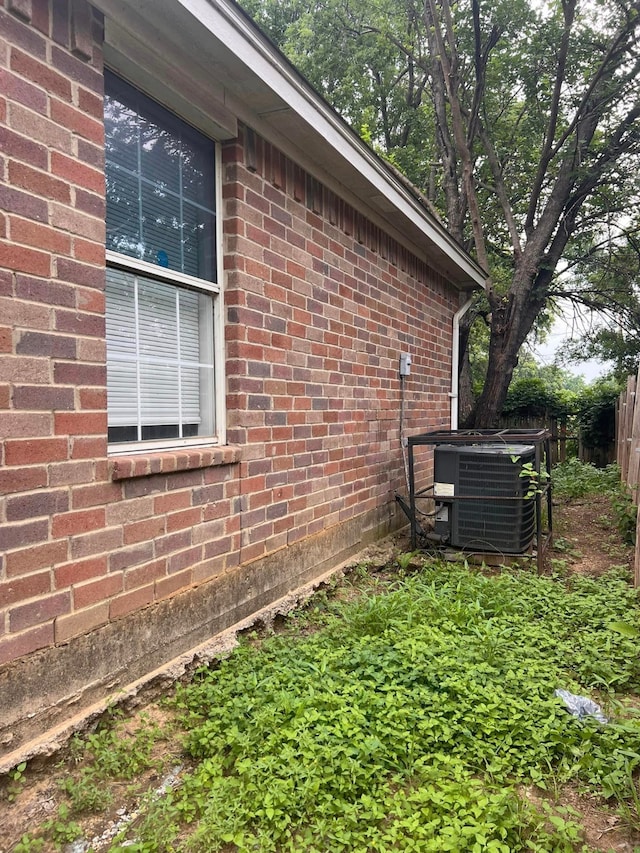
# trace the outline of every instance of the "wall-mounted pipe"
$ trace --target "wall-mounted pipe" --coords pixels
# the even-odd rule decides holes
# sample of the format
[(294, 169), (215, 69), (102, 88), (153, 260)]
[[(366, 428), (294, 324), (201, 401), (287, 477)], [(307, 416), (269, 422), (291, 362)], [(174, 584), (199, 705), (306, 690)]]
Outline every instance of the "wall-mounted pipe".
[(450, 405), (450, 430), (458, 430), (459, 402), (459, 362), (460, 352), (459, 331), (461, 319), (471, 306), (474, 298), (472, 296), (465, 301), (454, 315), (452, 323), (452, 359), (451, 378)]

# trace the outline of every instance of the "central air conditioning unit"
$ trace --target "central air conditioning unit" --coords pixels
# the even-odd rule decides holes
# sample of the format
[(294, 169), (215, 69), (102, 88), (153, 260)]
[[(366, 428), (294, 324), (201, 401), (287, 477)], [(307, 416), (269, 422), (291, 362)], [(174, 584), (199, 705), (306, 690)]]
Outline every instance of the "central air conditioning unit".
[(434, 453), (434, 496), (436, 504), (435, 532), (441, 539), (454, 547), (510, 553), (522, 553), (531, 545), (536, 528), (536, 500), (527, 495), (531, 485), (531, 477), (522, 474), (524, 465), (530, 463), (535, 466), (536, 456), (535, 447), (531, 445), (486, 443), (478, 445), (436, 445)]

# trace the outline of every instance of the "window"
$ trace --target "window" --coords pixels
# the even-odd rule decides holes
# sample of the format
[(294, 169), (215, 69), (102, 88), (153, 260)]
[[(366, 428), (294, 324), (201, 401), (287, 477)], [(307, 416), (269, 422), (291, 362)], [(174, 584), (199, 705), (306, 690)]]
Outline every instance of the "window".
[(219, 408), (221, 352), (216, 359), (216, 342), (221, 342), (219, 288), (217, 282), (216, 143), (108, 71), (105, 76), (105, 123), (107, 222), (107, 256), (106, 311), (108, 420), (109, 441), (132, 451), (134, 442), (143, 442), (145, 451), (158, 441), (159, 447), (218, 441), (216, 412)]

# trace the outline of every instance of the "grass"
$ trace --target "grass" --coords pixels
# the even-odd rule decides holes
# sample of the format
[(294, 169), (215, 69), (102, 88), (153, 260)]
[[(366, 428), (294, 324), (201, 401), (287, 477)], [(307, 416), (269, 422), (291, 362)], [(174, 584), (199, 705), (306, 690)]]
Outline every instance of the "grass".
[[(234, 853), (294, 853), (385, 853), (393, 851), (496, 853), (585, 851), (578, 814), (562, 804), (563, 785), (597, 795), (620, 808), (628, 824), (640, 829), (637, 777), (640, 769), (640, 719), (626, 699), (640, 692), (640, 612), (638, 598), (620, 567), (597, 579), (561, 572), (547, 578), (523, 569), (483, 573), (463, 565), (425, 561), (420, 569), (407, 574), (417, 555), (397, 559), (399, 573), (390, 585), (362, 566), (351, 575), (359, 595), (343, 587), (318, 594), (307, 607), (291, 615), (281, 633), (247, 636), (230, 658), (200, 672), (171, 698), (176, 728), (182, 732), (186, 768), (176, 789), (142, 804), (140, 819), (111, 844), (111, 853)], [(71, 803), (44, 834), (60, 846), (70, 840), (77, 812), (97, 806), (106, 777), (130, 779), (155, 765), (158, 743), (168, 733), (149, 722), (125, 736), (117, 719), (76, 748), (90, 752), (83, 771), (65, 784)], [(559, 687), (597, 699), (611, 720), (606, 724), (572, 718), (554, 692)], [(41, 850), (45, 835), (24, 836), (14, 853)], [(522, 794), (529, 788), (538, 792), (532, 800)]]

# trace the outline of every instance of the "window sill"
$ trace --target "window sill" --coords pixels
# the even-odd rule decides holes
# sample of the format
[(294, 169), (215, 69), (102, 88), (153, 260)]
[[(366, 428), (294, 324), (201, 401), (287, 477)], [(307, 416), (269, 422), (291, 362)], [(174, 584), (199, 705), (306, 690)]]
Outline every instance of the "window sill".
[(241, 447), (232, 445), (200, 449), (196, 448), (163, 452), (151, 452), (145, 455), (118, 456), (110, 458), (109, 467), (112, 480), (119, 480), (211, 467), (233, 464), (241, 460)]

